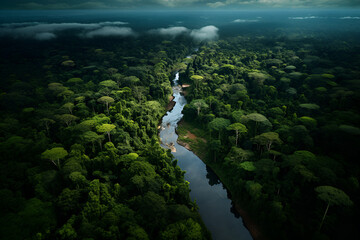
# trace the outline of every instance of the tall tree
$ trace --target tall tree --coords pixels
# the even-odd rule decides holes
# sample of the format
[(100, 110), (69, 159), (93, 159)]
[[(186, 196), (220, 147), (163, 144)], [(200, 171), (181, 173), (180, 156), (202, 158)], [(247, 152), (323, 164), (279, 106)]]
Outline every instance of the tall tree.
[(101, 133), (107, 133), (109, 141), (110, 142), (111, 142), (111, 138), (110, 135), (111, 131), (113, 131), (116, 127), (115, 125), (111, 124), (103, 124), (99, 126), (97, 126), (97, 131)]
[(114, 102), (115, 100), (112, 98), (108, 96), (104, 96), (100, 98), (97, 101), (101, 103), (105, 104), (106, 108), (106, 109), (109, 115), (109, 108), (110, 104)]
[(230, 125), (230, 121), (229, 119), (219, 118), (215, 118), (215, 119), (211, 121), (208, 125), (208, 126), (211, 131), (214, 130), (218, 131), (218, 139), (220, 139), (220, 135), (221, 131), (225, 129)]
[(199, 116), (201, 109), (206, 108), (208, 108), (209, 107), (203, 99), (196, 99), (192, 101), (190, 105), (194, 106), (197, 110), (197, 115)]
[(353, 205), (353, 203), (350, 199), (348, 195), (341, 190), (337, 188), (330, 186), (320, 186), (315, 188), (315, 190), (318, 194), (318, 198), (326, 202), (327, 206), (320, 224), (319, 230), (322, 226), (327, 214), (330, 205), (331, 206), (336, 205), (341, 206), (339, 205), (345, 206), (349, 206)]
[(43, 152), (42, 154), (42, 158), (50, 160), (52, 163), (60, 169), (61, 167), (60, 163), (60, 159), (61, 159), (65, 158), (68, 154), (68, 153), (64, 148), (60, 147), (54, 147), (56, 148), (49, 149)]
[(235, 130), (236, 134), (236, 145), (235, 145), (236, 147), (238, 142), (239, 132), (240, 134), (243, 133), (247, 133), (247, 129), (246, 126), (240, 123), (234, 123), (230, 125), (226, 128), (229, 130)]

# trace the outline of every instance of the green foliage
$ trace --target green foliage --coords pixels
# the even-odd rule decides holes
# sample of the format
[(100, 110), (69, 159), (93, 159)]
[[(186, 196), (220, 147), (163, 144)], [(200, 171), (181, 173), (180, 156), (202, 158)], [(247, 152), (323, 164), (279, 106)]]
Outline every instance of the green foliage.
[(96, 127), (97, 131), (101, 133), (106, 133), (108, 134), (109, 142), (111, 142), (110, 135), (111, 131), (112, 131), (117, 127), (113, 124), (103, 124), (101, 125)]
[(115, 81), (111, 80), (104, 80), (106, 81), (101, 81), (99, 84), (100, 86), (112, 89), (117, 88), (117, 83)]
[(312, 110), (318, 110), (320, 108), (317, 104), (309, 103), (306, 103), (298, 105), (302, 108)]
[(64, 148), (60, 147), (54, 147), (56, 148), (49, 149), (42, 153), (42, 158), (50, 160), (52, 163), (60, 169), (60, 159), (61, 159), (65, 158), (68, 154), (68, 153)]
[(243, 169), (247, 171), (252, 172), (256, 170), (256, 168), (253, 162), (246, 161), (239, 164), (239, 166)]
[(316, 187), (315, 190), (318, 194), (319, 199), (326, 202), (327, 203), (331, 206), (336, 205), (349, 206), (353, 205), (353, 203), (350, 199), (348, 195), (341, 190), (337, 188), (330, 186), (318, 186), (320, 187)]
[[(157, 126), (165, 110), (171, 90), (170, 77), (176, 69), (180, 69), (180, 82), (191, 84), (185, 90), (188, 103), (184, 110), (185, 118), (196, 125), (195, 133), (201, 143), (190, 147), (196, 152), (203, 151), (203, 160), (211, 165), (231, 193), (233, 200), (240, 204), (269, 239), (334, 239), (339, 236), (350, 239), (358, 225), (359, 166), (358, 162), (359, 110), (356, 104), (359, 100), (356, 55), (356, 33), (349, 41), (346, 34), (317, 37), (316, 33), (309, 35), (304, 31), (302, 35), (292, 34), (287, 36), (266, 34), (226, 37), (212, 43), (202, 43), (198, 52), (185, 59), (195, 46), (184, 36), (168, 41), (151, 36), (139, 37), (130, 42), (125, 39), (78, 41), (39, 44), (32, 42), (6, 41), (6, 47), (0, 54), (2, 58), (0, 105), (0, 166), (1, 172), (0, 200), (1, 204), (0, 239), (209, 239), (196, 211), (196, 204), (190, 201), (188, 184), (184, 179), (184, 173), (159, 144)], [(52, 161), (61, 170), (56, 170), (42, 158)], [(324, 227), (319, 231), (316, 225), (319, 220)], [(103, 143), (106, 133), (112, 142)], [(37, 50), (35, 56), (29, 49)], [(356, 206), (347, 209), (342, 206)], [(325, 210), (323, 218), (319, 215)]]
[(71, 78), (67, 80), (67, 83), (72, 84), (82, 84), (83, 82), (84, 81), (80, 78)]
[(207, 105), (205, 101), (201, 99), (194, 99), (196, 100), (191, 100), (193, 101), (189, 104), (192, 106), (197, 109), (197, 115), (199, 116), (201, 109), (207, 108), (210, 106), (208, 105)]
[(262, 145), (266, 146), (267, 151), (270, 151), (272, 146), (272, 144), (279, 144), (279, 145), (283, 143), (281, 139), (279, 138), (279, 134), (275, 132), (268, 132), (264, 133), (260, 134), (262, 135), (255, 136), (252, 140), (252, 142), (258, 145)]
[(256, 122), (264, 122), (268, 119), (266, 117), (261, 114), (257, 113), (253, 113), (246, 115), (243, 120), (245, 122), (247, 122), (249, 120)]
[(248, 72), (248, 77), (253, 80), (255, 86), (261, 86), (263, 85), (265, 80), (268, 79), (269, 76), (263, 73), (259, 72), (250, 72), (249, 74)]
[(203, 80), (203, 77), (198, 75), (194, 75), (192, 76), (191, 77), (191, 81), (192, 79), (195, 83), (195, 81), (199, 81)]
[(262, 193), (262, 185), (256, 182), (252, 181), (247, 181), (246, 184), (246, 189), (253, 200), (257, 200), (261, 197)]
[[(312, 190), (317, 185), (333, 185), (348, 190), (350, 194), (358, 194), (357, 188), (352, 189), (346, 182), (355, 187), (357, 182), (343, 179), (350, 179), (347, 174), (356, 175), (359, 170), (356, 151), (358, 143), (358, 121), (359, 112), (354, 103), (359, 101), (355, 91), (358, 87), (355, 74), (349, 74), (354, 70), (353, 63), (346, 56), (341, 64), (338, 58), (343, 54), (337, 53), (334, 39), (318, 40), (320, 44), (334, 47), (333, 50), (323, 49), (318, 45), (304, 44), (305, 39), (296, 43), (283, 39), (266, 36), (261, 40), (251, 37), (239, 36), (225, 39), (203, 46), (189, 64), (184, 77), (192, 82), (194, 86), (186, 89), (186, 98), (192, 103), (184, 109), (185, 118), (190, 124), (207, 123), (201, 126), (203, 132), (209, 132), (212, 136), (204, 136), (209, 143), (201, 148), (189, 140), (190, 147), (198, 154), (211, 151), (206, 160), (217, 173), (235, 198), (251, 209), (252, 214), (263, 226), (270, 239), (282, 239), (299, 238), (306, 239), (317, 238), (314, 222), (318, 221), (316, 214), (320, 211)], [(354, 225), (355, 214), (345, 211), (334, 210), (321, 234), (332, 239), (333, 233), (347, 232), (342, 226)], [(197, 113), (193, 101), (205, 100), (209, 107)], [(248, 134), (243, 134), (239, 142), (235, 124), (241, 124), (246, 127)], [(230, 119), (228, 136), (224, 137), (223, 119)], [(336, 58), (323, 56), (332, 52)], [(214, 133), (219, 133), (217, 140), (212, 139)], [(193, 76), (202, 76), (197, 81)], [(287, 230), (283, 229), (286, 220)]]
[(304, 117), (300, 117), (299, 120), (301, 123), (309, 129), (313, 129), (316, 128), (317, 124), (317, 121), (313, 118), (306, 116), (302, 116)]

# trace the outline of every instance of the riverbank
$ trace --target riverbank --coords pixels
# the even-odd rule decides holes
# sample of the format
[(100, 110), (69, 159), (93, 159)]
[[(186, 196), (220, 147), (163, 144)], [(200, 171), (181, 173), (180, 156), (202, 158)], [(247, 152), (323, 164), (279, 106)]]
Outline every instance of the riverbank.
[[(196, 155), (208, 166), (214, 171), (224, 185), (230, 192), (234, 196), (232, 189), (228, 188), (229, 184), (227, 184), (226, 179), (226, 173), (224, 168), (219, 164), (214, 163), (208, 160), (208, 151), (207, 140), (209, 137), (207, 133), (188, 122), (182, 120), (178, 123), (178, 127), (176, 131), (178, 135), (178, 143), (187, 149), (191, 151)], [(235, 207), (240, 216), (242, 217), (244, 224), (249, 231), (254, 240), (266, 240), (260, 228), (255, 222), (251, 216), (241, 207), (241, 203), (237, 198), (232, 199), (235, 204)]]
[(169, 101), (167, 106), (166, 107), (166, 111), (171, 111), (175, 105), (176, 103), (176, 102), (172, 100), (174, 100), (174, 96), (170, 95), (172, 96), (169, 96)]

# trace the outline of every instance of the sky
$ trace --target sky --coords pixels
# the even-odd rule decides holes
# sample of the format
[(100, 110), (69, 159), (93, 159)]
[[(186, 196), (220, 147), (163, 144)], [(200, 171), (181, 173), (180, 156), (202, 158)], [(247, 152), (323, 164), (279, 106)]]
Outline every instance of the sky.
[(360, 0), (0, 0), (0, 9), (83, 9), (143, 9), (185, 9), (235, 9), (258, 8), (337, 8), (342, 7), (347, 8), (360, 7)]

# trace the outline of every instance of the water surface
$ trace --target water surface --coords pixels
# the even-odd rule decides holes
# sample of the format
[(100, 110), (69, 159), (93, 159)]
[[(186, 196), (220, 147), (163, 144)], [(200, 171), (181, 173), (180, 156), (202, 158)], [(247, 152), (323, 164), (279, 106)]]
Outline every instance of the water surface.
[(243, 223), (242, 219), (232, 213), (232, 202), (228, 197), (227, 191), (223, 185), (213, 172), (192, 152), (183, 147), (176, 142), (178, 137), (175, 131), (177, 124), (183, 116), (182, 111), (187, 102), (185, 98), (181, 93), (181, 89), (178, 85), (179, 75), (178, 72), (174, 80), (173, 95), (176, 103), (173, 109), (163, 117), (160, 134), (163, 147), (172, 149), (174, 157), (178, 160), (178, 164), (182, 170), (186, 170), (185, 179), (190, 182), (190, 196), (192, 200), (195, 200), (199, 207), (200, 214), (205, 224), (212, 234), (214, 240), (248, 240), (252, 239), (251, 235)]

